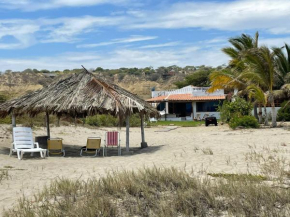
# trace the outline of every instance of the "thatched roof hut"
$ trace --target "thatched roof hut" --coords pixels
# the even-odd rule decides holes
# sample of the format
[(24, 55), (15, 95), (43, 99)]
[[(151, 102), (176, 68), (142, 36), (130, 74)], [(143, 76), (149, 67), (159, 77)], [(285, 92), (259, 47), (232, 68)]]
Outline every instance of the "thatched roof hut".
[(137, 96), (114, 84), (105, 80), (98, 76), (94, 75), (85, 69), (80, 73), (70, 75), (67, 77), (54, 82), (48, 86), (36, 91), (23, 96), (19, 98), (8, 101), (0, 105), (0, 117), (4, 117), (12, 113), (12, 125), (16, 127), (15, 117), (24, 114), (29, 114), (30, 116), (34, 116), (45, 111), (47, 119), (47, 136), (50, 137), (49, 120), (49, 114), (54, 114), (58, 116), (67, 115), (74, 117), (82, 116), (81, 117), (99, 114), (110, 114), (117, 116), (121, 119), (126, 118), (126, 150), (129, 151), (129, 116), (134, 113), (139, 113), (141, 117), (141, 128), (142, 140), (141, 147), (146, 147), (147, 145), (144, 135), (144, 115), (151, 116), (156, 116), (160, 113), (148, 103)]
[(115, 116), (122, 116), (134, 113), (141, 113), (153, 116), (158, 115), (158, 112), (148, 103), (137, 96), (116, 85), (101, 78), (84, 69), (82, 73), (73, 74), (68, 77), (57, 81), (44, 88), (23, 96), (19, 98), (8, 101), (0, 105), (0, 117), (5, 117), (13, 112), (16, 115), (29, 114), (30, 116), (34, 116), (42, 112), (48, 112), (49, 114), (77, 116), (86, 116), (98, 114), (111, 114)]

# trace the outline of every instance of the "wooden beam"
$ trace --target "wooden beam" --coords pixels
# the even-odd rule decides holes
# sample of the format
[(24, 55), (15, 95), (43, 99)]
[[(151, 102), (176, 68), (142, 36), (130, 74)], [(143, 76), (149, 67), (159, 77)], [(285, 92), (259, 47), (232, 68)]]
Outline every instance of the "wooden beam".
[(129, 120), (130, 122), (130, 117), (129, 114), (126, 118), (126, 152), (129, 152), (129, 133), (130, 124)]
[(50, 137), (50, 129), (49, 122), (50, 124), (49, 118), (49, 114), (50, 113), (46, 112), (46, 121), (47, 133), (48, 140)]
[(145, 148), (148, 147), (147, 142), (146, 144), (145, 139), (144, 124), (144, 115), (145, 114), (141, 113), (141, 138), (142, 140), (141, 144), (141, 148)]
[(74, 119), (74, 124), (76, 128), (77, 126), (77, 116), (75, 116)]
[(16, 117), (14, 113), (12, 111), (12, 128), (15, 127), (16, 127)]
[(62, 116), (58, 115), (57, 116), (57, 127), (60, 127), (60, 117)]

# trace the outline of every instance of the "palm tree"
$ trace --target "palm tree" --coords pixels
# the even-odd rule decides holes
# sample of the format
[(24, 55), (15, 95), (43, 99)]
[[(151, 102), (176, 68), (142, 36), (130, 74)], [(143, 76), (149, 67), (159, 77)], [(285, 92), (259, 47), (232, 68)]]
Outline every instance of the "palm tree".
[(245, 67), (243, 59), (244, 55), (246, 54), (249, 49), (256, 48), (258, 47), (258, 42), (259, 34), (257, 31), (254, 38), (249, 35), (245, 34), (242, 34), (242, 35), (238, 37), (230, 38), (229, 41), (233, 47), (226, 47), (222, 49), (223, 52), (230, 57), (231, 57), (230, 63), (229, 64), (231, 68), (235, 68), (235, 70), (242, 71)]
[(275, 52), (272, 52), (267, 46), (263, 46), (259, 48), (254, 48), (249, 51), (245, 56), (245, 63), (247, 67), (245, 74), (252, 82), (258, 86), (260, 86), (263, 91), (268, 93), (268, 101), (271, 105), (272, 109), (272, 127), (277, 127), (276, 116), (273, 88), (275, 79), (276, 71), (275, 72), (276, 62), (276, 57)]
[[(233, 47), (226, 47), (221, 50), (231, 58), (229, 65), (230, 69), (219, 71), (213, 72), (210, 76), (211, 83), (211, 87), (209, 88), (208, 92), (213, 92), (219, 89), (228, 89), (232, 90), (236, 89), (242, 91), (240, 92), (245, 92), (245, 90), (248, 85), (249, 80), (242, 74), (246, 67), (244, 61), (244, 57), (250, 49), (258, 48), (258, 44), (259, 34), (260, 33), (256, 32), (255, 37), (249, 36), (251, 35), (243, 34), (238, 37), (230, 38), (229, 41)], [(254, 116), (258, 119), (257, 110), (257, 105), (258, 104), (254, 103)]]
[[(255, 85), (251, 84), (253, 85), (248, 86), (247, 89), (249, 98), (250, 98), (254, 99), (257, 104), (262, 105), (263, 105), (264, 109), (265, 119), (264, 125), (268, 126), (268, 118), (267, 111), (266, 107), (268, 102), (268, 96), (264, 92), (259, 86)], [(259, 113), (258, 115), (259, 119), (259, 123), (262, 123), (262, 109), (260, 105), (259, 107)]]
[[(285, 44), (282, 48), (278, 48), (276, 47), (272, 48), (275, 53), (276, 57), (277, 70), (276, 79), (276, 86), (275, 84), (276, 89), (280, 89), (279, 90), (275, 90), (274, 93), (275, 98), (280, 99), (289, 99), (290, 97), (290, 49), (289, 45), (285, 43)], [(285, 48), (286, 52), (283, 52), (283, 48)]]
[(258, 44), (259, 33), (257, 31), (254, 38), (249, 35), (243, 34), (238, 37), (230, 38), (229, 41), (233, 47), (226, 47), (221, 50), (232, 59), (229, 61), (229, 68), (220, 71), (216, 71), (210, 74), (211, 86), (208, 92), (213, 92), (220, 88), (227, 89), (234, 89), (243, 90), (247, 87), (246, 82), (247, 84), (246, 78), (241, 74), (245, 69), (246, 67), (244, 63), (244, 57), (250, 49), (257, 48)]
[(286, 52), (287, 53), (283, 52), (283, 49), (275, 47), (272, 48), (276, 56), (277, 72), (277, 80), (276, 85), (277, 89), (279, 89), (285, 84), (286, 84), (290, 83), (290, 49), (289, 45), (285, 43), (285, 45), (281, 48), (285, 48)]

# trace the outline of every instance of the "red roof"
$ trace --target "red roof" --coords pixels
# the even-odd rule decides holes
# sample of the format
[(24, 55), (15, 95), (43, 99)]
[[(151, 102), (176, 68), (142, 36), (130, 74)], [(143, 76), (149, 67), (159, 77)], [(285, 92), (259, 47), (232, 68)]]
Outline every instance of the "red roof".
[(145, 100), (148, 102), (153, 102), (170, 101), (197, 101), (214, 100), (221, 100), (225, 99), (225, 95), (215, 96), (194, 96), (191, 94), (174, 94), (165, 96), (160, 96), (153, 98)]

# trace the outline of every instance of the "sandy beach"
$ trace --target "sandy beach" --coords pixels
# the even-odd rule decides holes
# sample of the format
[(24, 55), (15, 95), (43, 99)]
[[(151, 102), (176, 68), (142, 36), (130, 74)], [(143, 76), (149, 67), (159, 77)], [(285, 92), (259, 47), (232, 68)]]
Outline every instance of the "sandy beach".
[[(246, 157), (248, 153), (254, 150), (258, 153), (269, 152), (269, 150), (275, 150), (275, 155), (282, 155), (290, 161), (290, 132), (286, 128), (266, 129), (256, 129), (230, 130), (228, 126), (208, 127), (203, 126), (197, 127), (181, 127), (165, 132), (155, 132), (167, 127), (154, 127), (145, 129), (145, 137), (149, 147), (145, 149), (140, 149), (141, 136), (140, 128), (130, 128), (130, 147), (133, 153), (129, 155), (117, 156), (117, 151), (109, 152), (109, 157), (79, 157), (79, 151), (80, 147), (85, 145), (87, 137), (94, 136), (101, 136), (103, 140), (106, 131), (111, 130), (116, 130), (116, 128), (100, 128), (92, 129), (81, 127), (51, 127), (51, 137), (56, 137), (63, 138), (63, 142), (67, 153), (65, 157), (54, 156), (42, 159), (36, 154), (31, 158), (27, 153), (22, 161), (18, 160), (15, 154), (11, 157), (8, 156), (11, 142), (11, 132), (8, 125), (0, 125), (0, 168), (13, 167), (8, 171), (9, 175), (9, 180), (3, 180), (0, 184), (0, 213), (3, 213), (3, 209), (8, 209), (12, 207), (22, 195), (29, 197), (33, 200), (32, 195), (42, 190), (45, 185), (49, 185), (51, 181), (61, 178), (78, 179), (87, 179), (93, 177), (100, 177), (111, 171), (136, 170), (146, 167), (176, 167), (187, 171), (195, 175), (203, 176), (210, 172), (213, 173), (259, 173), (259, 166), (250, 163)], [(120, 129), (121, 135), (121, 143), (123, 154), (125, 151), (125, 128)], [(33, 130), (34, 136), (46, 135), (46, 128), (38, 128)]]

